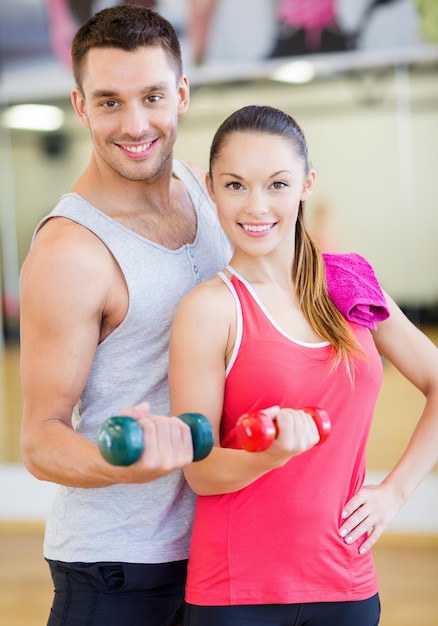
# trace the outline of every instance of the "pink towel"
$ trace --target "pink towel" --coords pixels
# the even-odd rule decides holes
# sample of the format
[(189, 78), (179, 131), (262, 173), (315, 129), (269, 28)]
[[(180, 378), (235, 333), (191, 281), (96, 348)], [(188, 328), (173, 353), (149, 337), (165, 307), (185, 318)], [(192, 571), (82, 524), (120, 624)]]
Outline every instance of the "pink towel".
[(363, 325), (373, 330), (377, 328), (376, 322), (382, 321), (388, 318), (390, 314), (382, 291), (373, 269), (365, 258), (355, 253), (343, 254), (330, 254), (324, 253), (323, 257), (326, 265), (326, 277), (329, 296), (335, 305), (347, 320)]

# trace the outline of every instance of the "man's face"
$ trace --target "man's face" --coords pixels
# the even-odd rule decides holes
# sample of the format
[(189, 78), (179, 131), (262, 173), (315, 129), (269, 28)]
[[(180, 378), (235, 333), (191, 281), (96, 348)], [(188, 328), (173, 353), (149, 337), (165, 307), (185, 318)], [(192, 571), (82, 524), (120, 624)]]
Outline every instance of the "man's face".
[(164, 165), (170, 162), (178, 128), (178, 118), (186, 112), (189, 99), (189, 91), (186, 77), (177, 78), (176, 72), (164, 50), (157, 46), (143, 46), (132, 52), (114, 48), (92, 48), (86, 58), (83, 70), (82, 91), (75, 87), (72, 93), (72, 103), (83, 125), (90, 129), (94, 147), (94, 157), (103, 174), (106, 167), (126, 179), (136, 181), (143, 180), (152, 181), (158, 177)]

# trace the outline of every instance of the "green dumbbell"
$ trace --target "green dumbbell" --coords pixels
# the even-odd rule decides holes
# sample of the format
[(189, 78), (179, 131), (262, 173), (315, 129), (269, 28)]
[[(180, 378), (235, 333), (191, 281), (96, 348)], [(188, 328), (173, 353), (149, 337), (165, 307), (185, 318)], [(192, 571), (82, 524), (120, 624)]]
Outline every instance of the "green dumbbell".
[[(119, 466), (127, 466), (136, 462), (142, 454), (144, 448), (143, 431), (138, 421), (128, 416), (113, 416), (106, 420), (100, 428), (98, 436), (98, 444), (101, 454), (109, 463)], [(213, 431), (211, 423), (204, 415), (197, 413), (185, 413), (177, 416), (190, 427), (193, 443), (194, 454), (193, 461), (203, 460), (210, 452), (213, 446)]]

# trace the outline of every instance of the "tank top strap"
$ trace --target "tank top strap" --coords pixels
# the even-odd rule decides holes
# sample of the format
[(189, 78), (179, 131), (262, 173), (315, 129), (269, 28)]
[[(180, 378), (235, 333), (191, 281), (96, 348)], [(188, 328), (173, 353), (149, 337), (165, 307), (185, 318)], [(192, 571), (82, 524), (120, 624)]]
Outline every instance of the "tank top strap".
[[(227, 367), (227, 373), (231, 370), (232, 366), (236, 359), (241, 345), (255, 340), (264, 339), (283, 340), (281, 333), (272, 322), (268, 313), (250, 284), (241, 276), (231, 266), (227, 265), (218, 275), (228, 287), (234, 298), (236, 306), (236, 338), (233, 352)], [(231, 275), (229, 278), (225, 271), (226, 271)]]

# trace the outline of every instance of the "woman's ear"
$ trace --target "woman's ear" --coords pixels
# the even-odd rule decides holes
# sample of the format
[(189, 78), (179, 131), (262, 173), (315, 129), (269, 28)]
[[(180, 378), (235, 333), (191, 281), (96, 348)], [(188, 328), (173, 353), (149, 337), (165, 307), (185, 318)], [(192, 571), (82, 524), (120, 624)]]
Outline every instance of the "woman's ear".
[(207, 189), (209, 195), (211, 200), (214, 202), (214, 197), (213, 182), (209, 172), (206, 172), (205, 177), (205, 181)]
[(314, 169), (311, 169), (304, 181), (302, 193), (300, 200), (304, 201), (308, 200), (312, 194), (314, 187), (315, 183), (316, 173)]

